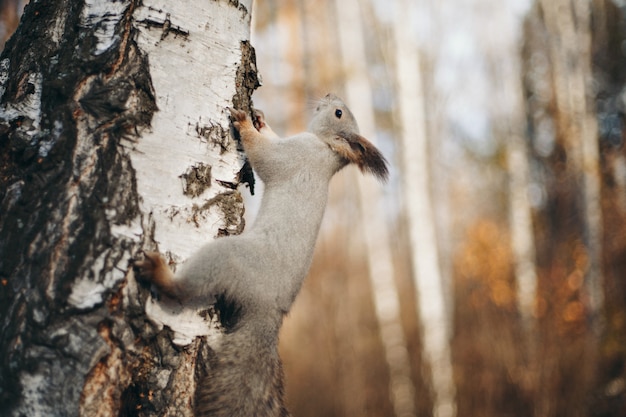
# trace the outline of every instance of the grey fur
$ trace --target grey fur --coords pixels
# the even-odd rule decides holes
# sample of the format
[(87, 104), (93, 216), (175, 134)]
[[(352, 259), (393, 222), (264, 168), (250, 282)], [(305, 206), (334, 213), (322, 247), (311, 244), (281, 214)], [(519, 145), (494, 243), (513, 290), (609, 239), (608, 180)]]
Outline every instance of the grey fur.
[(282, 366), (277, 350), (278, 334), (284, 314), (288, 312), (309, 270), (316, 240), (326, 205), (329, 182), (333, 175), (350, 162), (384, 179), (387, 174), (386, 161), (374, 146), (358, 134), (358, 127), (352, 113), (338, 97), (329, 95), (320, 101), (310, 125), (310, 132), (279, 140), (263, 119), (262, 113), (254, 114), (261, 131), (253, 128), (250, 120), (242, 111), (232, 110), (234, 125), (240, 132), (245, 151), (255, 171), (266, 185), (256, 222), (241, 235), (219, 239), (204, 246), (187, 261), (172, 280), (170, 271), (159, 270), (158, 260), (147, 254), (147, 260), (138, 264), (144, 277), (151, 280), (167, 294), (179, 299), (182, 303), (207, 306), (223, 299), (231, 308), (232, 320), (226, 330), (222, 342), (209, 362), (206, 378), (199, 383), (196, 399), (196, 416), (288, 416), (284, 405)]

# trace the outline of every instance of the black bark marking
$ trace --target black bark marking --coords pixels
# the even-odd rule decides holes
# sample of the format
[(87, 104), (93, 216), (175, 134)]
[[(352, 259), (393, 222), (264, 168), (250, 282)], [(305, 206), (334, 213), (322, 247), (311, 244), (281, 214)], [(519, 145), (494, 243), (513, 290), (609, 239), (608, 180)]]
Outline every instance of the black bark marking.
[[(136, 23), (144, 26), (149, 29), (153, 28), (162, 29), (162, 32), (160, 40), (164, 40), (170, 33), (174, 34), (176, 36), (180, 36), (186, 39), (189, 37), (190, 32), (177, 25), (173, 25), (171, 19), (170, 13), (165, 13), (165, 17), (161, 20), (161, 19), (152, 18), (148, 18), (137, 21)], [(164, 14), (162, 10), (158, 10), (150, 6), (148, 10), (156, 12), (160, 14)]]
[(201, 205), (194, 205), (192, 209), (192, 219), (198, 227), (202, 223), (198, 220), (214, 207), (217, 207), (222, 213), (222, 217), (224, 220), (224, 226), (218, 229), (218, 237), (241, 234), (245, 226), (245, 222), (243, 216), (245, 210), (241, 195), (237, 190), (232, 191), (228, 191), (218, 194)]
[(221, 155), (231, 150), (230, 146), (232, 142), (232, 137), (229, 130), (224, 129), (221, 125), (211, 123), (207, 125), (201, 124), (198, 121), (195, 126), (196, 135), (201, 138), (207, 140), (208, 143), (215, 146), (219, 146)]
[(237, 91), (233, 99), (233, 108), (241, 110), (245, 110), (251, 113), (253, 107), (251, 97), (253, 92), (261, 85), (257, 70), (255, 50), (248, 41), (242, 41), (240, 45), (242, 54), (241, 62), (238, 68), (236, 76)]
[(179, 176), (183, 182), (183, 194), (192, 198), (200, 196), (203, 192), (211, 186), (211, 166), (202, 163), (198, 163), (190, 168), (184, 173)]
[[(241, 45), (242, 59), (237, 71), (236, 78), (237, 91), (232, 100), (234, 109), (245, 110), (252, 115), (253, 106), (251, 97), (255, 89), (261, 86), (256, 64), (256, 56), (255, 51), (248, 41), (242, 41)], [(237, 179), (240, 183), (248, 184), (252, 195), (254, 195), (255, 178), (249, 161), (247, 159), (238, 174)]]

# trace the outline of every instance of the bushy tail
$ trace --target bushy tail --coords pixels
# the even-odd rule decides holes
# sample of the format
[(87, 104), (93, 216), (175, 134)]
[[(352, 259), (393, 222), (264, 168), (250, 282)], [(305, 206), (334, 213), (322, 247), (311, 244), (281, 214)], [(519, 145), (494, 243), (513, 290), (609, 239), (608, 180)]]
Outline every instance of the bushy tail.
[(202, 366), (197, 367), (198, 382), (195, 399), (195, 417), (201, 417), (290, 417), (284, 403), (284, 379), (282, 365), (277, 348), (277, 339), (280, 323), (268, 325), (257, 320), (240, 320), (241, 325), (224, 334), (219, 350), (209, 352), (205, 351)]

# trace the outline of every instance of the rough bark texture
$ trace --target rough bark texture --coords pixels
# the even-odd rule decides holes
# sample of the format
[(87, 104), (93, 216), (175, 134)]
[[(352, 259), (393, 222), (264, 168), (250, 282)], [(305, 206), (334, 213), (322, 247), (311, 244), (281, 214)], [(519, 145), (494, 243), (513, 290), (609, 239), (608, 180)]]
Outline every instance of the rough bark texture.
[[(195, 388), (194, 371), (197, 351), (209, 349), (203, 339), (196, 339), (183, 350), (172, 344), (169, 330), (160, 330), (147, 319), (143, 309), (150, 291), (140, 288), (128, 274), (130, 261), (144, 245), (152, 246), (155, 226), (137, 191), (136, 173), (131, 155), (160, 105), (154, 88), (147, 54), (136, 45), (138, 27), (181, 39), (192, 36), (188, 30), (171, 24), (169, 13), (163, 22), (136, 21), (134, 13), (145, 4), (138, 0), (95, 2), (71, 0), (49, 0), (28, 4), (16, 33), (8, 42), (0, 58), (0, 408), (4, 415), (103, 415), (191, 415), (191, 400)], [(196, 206), (219, 207), (225, 224), (218, 235), (241, 232), (243, 208), (238, 191), (226, 191)], [(243, 41), (234, 106), (249, 108), (251, 91), (258, 85), (252, 47)], [(211, 178), (210, 170), (198, 163), (181, 182), (181, 194), (198, 197), (212, 182), (226, 188), (236, 188), (239, 181), (250, 178)], [(235, 152), (236, 145), (227, 129), (216, 124), (210, 132), (197, 124), (197, 138), (219, 138), (223, 152)], [(235, 9), (244, 17), (250, 12), (241, 3), (215, 2)]]

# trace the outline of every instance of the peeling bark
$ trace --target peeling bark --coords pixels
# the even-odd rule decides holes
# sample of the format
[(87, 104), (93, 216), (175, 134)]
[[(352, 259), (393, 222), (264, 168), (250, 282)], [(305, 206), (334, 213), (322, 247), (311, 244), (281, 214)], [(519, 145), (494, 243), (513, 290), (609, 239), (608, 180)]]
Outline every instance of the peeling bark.
[(251, 173), (244, 175), (243, 160), (231, 133), (224, 106), (251, 108), (250, 94), (258, 86), (253, 50), (248, 43), (251, 2), (215, 1), (202, 5), (135, 0), (105, 1), (50, 0), (28, 4), (15, 35), (8, 41), (0, 59), (0, 405), (5, 415), (62, 415), (117, 416), (191, 415), (198, 351), (211, 352), (206, 338), (193, 338), (198, 334), (209, 334), (213, 323), (193, 312), (185, 314), (199, 318), (181, 340), (176, 324), (167, 329), (144, 313), (153, 304), (148, 289), (139, 287), (129, 271), (130, 260), (144, 247), (166, 249), (175, 259), (183, 260), (197, 247), (214, 237), (243, 231), (243, 203), (236, 187), (244, 180), (251, 181)]

